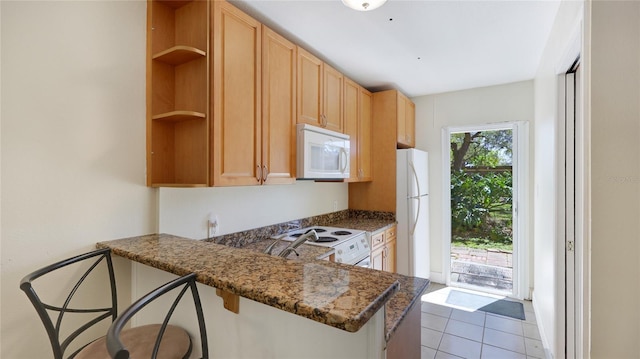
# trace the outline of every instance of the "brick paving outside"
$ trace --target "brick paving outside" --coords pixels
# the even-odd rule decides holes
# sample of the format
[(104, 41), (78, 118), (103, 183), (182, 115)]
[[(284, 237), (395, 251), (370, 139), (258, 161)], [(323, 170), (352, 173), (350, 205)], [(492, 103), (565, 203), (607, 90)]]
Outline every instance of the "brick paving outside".
[(451, 281), (476, 286), (504, 291), (512, 291), (513, 287), (512, 268), (513, 264), (512, 259), (512, 253), (493, 249), (487, 250), (463, 247), (452, 247), (451, 254)]

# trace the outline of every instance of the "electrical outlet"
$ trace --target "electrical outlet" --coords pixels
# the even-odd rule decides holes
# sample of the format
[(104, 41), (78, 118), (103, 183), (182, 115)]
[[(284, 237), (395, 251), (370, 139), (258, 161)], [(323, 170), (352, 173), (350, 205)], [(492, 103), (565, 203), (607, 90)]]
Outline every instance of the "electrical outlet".
[(219, 227), (219, 223), (218, 216), (214, 214), (210, 214), (208, 220), (207, 219), (208, 229), (208, 235), (209, 237), (215, 234), (217, 231)]
[(338, 206), (338, 202), (339, 201), (335, 200), (333, 202), (333, 211), (337, 211)]

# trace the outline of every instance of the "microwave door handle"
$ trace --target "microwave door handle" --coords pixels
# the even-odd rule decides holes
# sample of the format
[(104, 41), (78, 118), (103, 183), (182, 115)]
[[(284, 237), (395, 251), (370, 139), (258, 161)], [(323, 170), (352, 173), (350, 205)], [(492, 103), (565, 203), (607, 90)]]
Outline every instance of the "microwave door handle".
[[(346, 171), (347, 165), (348, 156), (346, 151), (342, 146), (340, 149), (340, 163), (344, 164), (343, 165), (341, 169), (342, 174), (343, 173)], [(342, 157), (344, 154), (344, 162), (342, 159), (343, 157)]]

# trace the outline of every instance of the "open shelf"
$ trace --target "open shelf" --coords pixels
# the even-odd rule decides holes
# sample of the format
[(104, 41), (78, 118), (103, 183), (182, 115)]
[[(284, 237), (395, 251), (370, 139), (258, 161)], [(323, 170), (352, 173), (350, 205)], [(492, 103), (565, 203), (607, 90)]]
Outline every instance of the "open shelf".
[(190, 3), (195, 0), (155, 0), (158, 2), (173, 9), (178, 9)]
[(153, 60), (161, 61), (167, 64), (176, 66), (199, 58), (206, 57), (206, 52), (197, 48), (191, 46), (177, 45), (165, 50), (158, 53), (153, 56)]
[(150, 16), (148, 24), (149, 45), (147, 51), (149, 70), (147, 84), (148, 98), (147, 141), (148, 185), (154, 187), (203, 187), (209, 185), (209, 114), (208, 90), (209, 58), (208, 54), (209, 42), (209, 1), (195, 0), (152, 0), (148, 9)]
[(204, 183), (191, 183), (187, 184), (171, 183), (151, 183), (150, 186), (153, 187), (163, 187), (184, 188), (191, 188), (204, 187), (208, 187), (208, 184)]
[(191, 187), (206, 186), (208, 182), (208, 122), (205, 118), (197, 117), (191, 117), (180, 121), (152, 120), (151, 177), (150, 185), (157, 187)]

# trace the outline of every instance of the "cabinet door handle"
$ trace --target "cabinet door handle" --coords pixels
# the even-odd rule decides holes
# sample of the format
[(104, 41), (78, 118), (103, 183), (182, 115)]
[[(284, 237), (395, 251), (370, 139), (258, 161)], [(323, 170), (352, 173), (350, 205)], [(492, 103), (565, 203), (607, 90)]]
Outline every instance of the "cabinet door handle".
[(269, 173), (268, 169), (266, 165), (264, 165), (263, 168), (262, 174), (263, 178), (263, 182), (266, 182), (267, 178), (267, 177)]
[(262, 178), (262, 171), (260, 165), (257, 165), (257, 177), (256, 175), (257, 182), (260, 182)]

